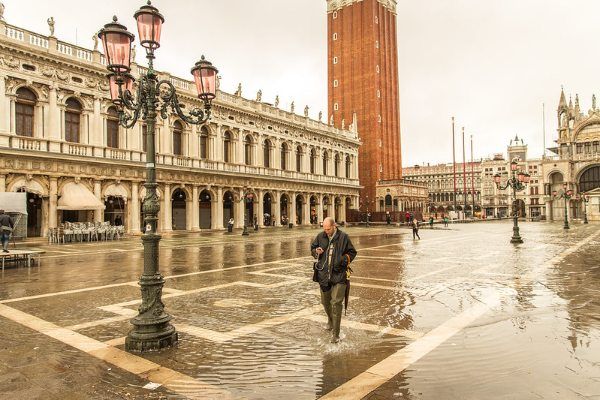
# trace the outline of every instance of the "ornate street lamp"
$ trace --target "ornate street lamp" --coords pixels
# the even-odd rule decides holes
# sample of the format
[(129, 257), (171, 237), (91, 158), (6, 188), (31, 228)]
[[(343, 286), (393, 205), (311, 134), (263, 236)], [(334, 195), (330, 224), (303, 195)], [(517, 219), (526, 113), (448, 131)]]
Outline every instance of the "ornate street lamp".
[(247, 189), (245, 189), (243, 195), (242, 202), (244, 209), (244, 222), (242, 235), (244, 236), (248, 236), (249, 235), (248, 228), (249, 219), (248, 206), (252, 201), (254, 195)]
[(198, 125), (205, 123), (211, 116), (211, 100), (215, 98), (217, 69), (203, 57), (191, 70), (203, 108), (193, 108), (187, 115), (183, 113), (174, 85), (168, 81), (159, 79), (153, 67), (154, 51), (160, 47), (160, 37), (164, 18), (149, 1), (135, 13), (141, 46), (145, 48), (148, 62), (148, 71), (140, 77), (134, 96), (134, 80), (131, 74), (131, 45), (135, 36), (119, 23), (116, 16), (97, 34), (102, 42), (107, 63), (111, 99), (118, 109), (120, 124), (126, 128), (132, 128), (140, 119), (147, 124), (147, 149), (146, 158), (147, 178), (144, 184), (146, 195), (143, 201), (144, 221), (146, 228), (142, 238), (144, 249), (144, 270), (139, 282), (141, 287), (142, 303), (138, 310), (139, 314), (131, 320), (133, 327), (126, 338), (125, 347), (128, 351), (139, 351), (156, 350), (172, 346), (178, 341), (178, 334), (170, 323), (172, 317), (165, 312), (161, 297), (164, 280), (159, 271), (159, 243), (161, 236), (156, 233), (157, 229), (158, 213), (160, 208), (157, 194), (155, 140), (155, 127), (157, 116), (167, 120), (170, 110), (188, 123)]
[(564, 212), (564, 222), (563, 229), (570, 229), (569, 223), (568, 220), (568, 203), (570, 199), (573, 195), (573, 191), (571, 189), (567, 189), (567, 183), (563, 183), (563, 189), (559, 194), (556, 190), (552, 192), (554, 200), (555, 199), (564, 199), (565, 201)]
[(582, 193), (581, 196), (581, 201), (583, 202), (584, 208), (584, 224), (588, 224), (587, 211), (587, 204), (590, 200), (589, 195), (586, 193)]
[(530, 175), (518, 169), (518, 164), (514, 159), (511, 163), (511, 176), (507, 181), (505, 185), (501, 185), (501, 175), (499, 174), (494, 175), (494, 182), (499, 190), (504, 190), (510, 187), (512, 188), (513, 208), (513, 235), (510, 242), (513, 243), (524, 243), (519, 233), (518, 218), (518, 214), (516, 193), (525, 189), (525, 186), (530, 182)]

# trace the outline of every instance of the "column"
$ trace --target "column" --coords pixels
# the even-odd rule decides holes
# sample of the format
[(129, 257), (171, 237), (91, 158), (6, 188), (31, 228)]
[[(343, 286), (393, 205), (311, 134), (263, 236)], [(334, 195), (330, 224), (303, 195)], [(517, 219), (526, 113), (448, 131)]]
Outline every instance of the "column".
[(42, 217), (41, 230), (41, 234), (43, 237), (47, 237), (48, 235), (49, 221), (49, 198), (47, 197), (43, 197), (42, 200)]
[(131, 214), (131, 219), (128, 231), (131, 233), (136, 234), (140, 233), (140, 225), (141, 227), (140, 216), (141, 212), (140, 210), (139, 187), (139, 182), (132, 182), (132, 189), (131, 201), (128, 208)]
[(5, 192), (6, 190), (6, 175), (0, 175), (0, 192)]
[[(199, 205), (197, 200), (194, 204), (193, 201), (193, 195), (190, 199), (187, 195), (186, 198), (186, 224), (185, 229), (186, 231), (190, 231), (192, 230), (193, 220), (194, 208), (196, 211), (194, 212), (198, 213), (198, 209)], [(198, 221), (198, 218), (195, 220)]]
[[(101, 203), (103, 203), (101, 195), (101, 181), (97, 180), (95, 181), (94, 182), (94, 194)], [(104, 216), (104, 210), (102, 209), (96, 209), (94, 213), (94, 222), (103, 222)]]
[(9, 99), (5, 96), (6, 90), (6, 76), (0, 76), (0, 109), (4, 115), (0, 120), (0, 132), (8, 132), (10, 124), (10, 115), (9, 111), (10, 107)]
[(279, 139), (275, 139), (272, 141), (273, 145), (272, 164), (272, 168), (279, 169), (281, 169), (281, 142)]
[(297, 193), (291, 192), (290, 194), (291, 200), (289, 220), (289, 223), (294, 223), (292, 224), (297, 225), (296, 220), (296, 197)]
[(321, 194), (317, 194), (317, 202), (316, 206), (317, 216), (317, 224), (321, 223), (323, 220), (323, 195)]
[(310, 199), (308, 193), (304, 193), (305, 202), (302, 205), (303, 214), (302, 215), (302, 225), (309, 226), (310, 226)]
[(346, 197), (344, 196), (341, 197), (340, 213), (340, 221), (338, 222), (346, 222)]
[(171, 193), (170, 184), (165, 184), (164, 187), (163, 198), (163, 202), (162, 206), (164, 219), (163, 232), (168, 232), (172, 231), (172, 212)]
[(244, 140), (245, 132), (243, 129), (239, 129), (238, 137), (234, 161), (240, 164), (245, 164), (244, 153)]
[(223, 190), (220, 186), (216, 190), (216, 198), (212, 199), (211, 210), (211, 229), (224, 229), (223, 222)]
[(259, 134), (258, 137), (256, 145), (256, 161), (255, 165), (259, 166), (260, 167), (264, 167), (264, 143), (263, 145), (264, 138), (263, 136)]
[[(237, 228), (242, 228), (244, 225), (245, 210), (246, 206), (245, 201), (243, 189), (239, 189), (239, 197), (237, 201), (234, 198), (234, 215), (235, 213), (234, 222), (234, 226)], [(250, 222), (249, 225), (250, 227)]]
[(57, 91), (56, 86), (52, 84), (49, 91), (48, 98), (48, 105), (49, 109), (48, 120), (49, 118), (48, 127), (48, 137), (51, 139), (60, 140), (61, 136), (61, 125), (60, 112), (59, 108), (57, 104)]
[(58, 187), (57, 178), (54, 177), (50, 177), (49, 205), (49, 216), (48, 214), (49, 222), (49, 228), (55, 228), (58, 226), (57, 221), (57, 207)]
[(217, 161), (223, 161), (223, 153), (222, 155), (223, 148), (222, 129), (222, 125), (218, 124), (215, 131), (215, 135), (210, 137), (214, 140), (211, 140), (212, 150), (211, 157), (212, 155), (212, 160)]
[(101, 104), (101, 98), (96, 96), (95, 95), (93, 105), (93, 113), (90, 117), (90, 123), (92, 127), (92, 131), (90, 135), (90, 144), (96, 146), (103, 146), (103, 129), (102, 125)]
[(263, 201), (264, 201), (262, 189), (258, 189), (256, 192), (257, 195), (255, 200), (256, 204), (255, 211), (255, 215), (257, 219), (257, 222), (259, 226), (264, 226), (264, 206)]
[(194, 185), (192, 189), (191, 212), (191, 230), (196, 231), (200, 231), (199, 222), (199, 190), (198, 186)]
[(280, 202), (280, 192), (278, 191), (273, 191), (272, 194), (272, 201), (271, 205), (272, 209), (271, 208), (272, 215), (271, 215), (275, 222), (274, 226), (280, 226), (281, 224)]

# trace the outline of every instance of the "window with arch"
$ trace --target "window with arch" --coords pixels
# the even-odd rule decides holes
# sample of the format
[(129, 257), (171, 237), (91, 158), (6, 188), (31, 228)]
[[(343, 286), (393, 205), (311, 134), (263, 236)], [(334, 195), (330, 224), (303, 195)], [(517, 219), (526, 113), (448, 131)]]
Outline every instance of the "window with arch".
[(200, 158), (203, 159), (208, 159), (208, 148), (209, 134), (208, 129), (206, 126), (202, 126), (200, 130), (200, 139), (199, 144), (200, 148), (199, 150)]
[(227, 131), (226, 131), (223, 136), (223, 161), (226, 162), (231, 162), (232, 137), (232, 136), (231, 132)]
[(106, 126), (107, 130), (107, 147), (114, 148), (119, 148), (119, 117), (118, 112), (115, 107), (109, 107), (107, 114)]
[(266, 139), (264, 142), (263, 148), (263, 152), (264, 152), (263, 156), (264, 164), (263, 162), (264, 167), (269, 168), (271, 167), (271, 151), (272, 145), (270, 140)]
[(246, 165), (252, 165), (253, 161), (252, 158), (253, 140), (251, 135), (246, 135), (245, 139), (244, 140), (244, 160)]
[(316, 156), (316, 152), (314, 148), (312, 148), (310, 152), (310, 173), (313, 174), (315, 173), (315, 166)]
[(33, 137), (34, 135), (34, 111), (37, 100), (37, 96), (29, 89), (23, 87), (16, 90), (15, 115), (15, 133), (20, 136)]
[(183, 126), (180, 121), (176, 121), (173, 125), (173, 154), (176, 155), (181, 155), (183, 154), (182, 149)]
[(78, 143), (80, 142), (80, 125), (82, 109), (81, 105), (78, 101), (73, 98), (69, 98), (66, 103), (65, 118), (65, 140), (69, 142)]
[(286, 170), (287, 168), (287, 161), (289, 150), (288, 144), (284, 142), (282, 145), (281, 150), (281, 168), (282, 170)]
[(582, 192), (586, 192), (600, 187), (600, 166), (597, 165), (587, 169), (581, 176), (579, 183), (579, 190)]
[(322, 159), (323, 163), (323, 175), (327, 175), (328, 173), (328, 163), (329, 159), (328, 152), (324, 150)]
[(350, 178), (351, 164), (350, 156), (346, 156), (345, 167), (345, 176), (346, 178)]
[(334, 176), (338, 177), (339, 175), (339, 167), (340, 159), (339, 154), (336, 154), (334, 158)]
[(301, 146), (297, 146), (296, 151), (296, 170), (297, 172), (301, 172), (302, 159), (303, 151)]

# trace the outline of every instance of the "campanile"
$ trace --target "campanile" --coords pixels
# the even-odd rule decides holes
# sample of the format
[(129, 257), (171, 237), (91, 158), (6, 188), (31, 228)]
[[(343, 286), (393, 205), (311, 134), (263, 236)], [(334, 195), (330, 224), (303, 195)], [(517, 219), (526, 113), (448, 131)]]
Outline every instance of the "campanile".
[(401, 178), (401, 154), (399, 112), (398, 66), (396, 20), (396, 0), (327, 0), (328, 30), (328, 109), (330, 118), (336, 127), (348, 126), (356, 113), (358, 134), (363, 143), (359, 150), (359, 179), (364, 188), (361, 192), (361, 209), (365, 210), (368, 201), (371, 210), (375, 210), (375, 190), (376, 182), (397, 180)]

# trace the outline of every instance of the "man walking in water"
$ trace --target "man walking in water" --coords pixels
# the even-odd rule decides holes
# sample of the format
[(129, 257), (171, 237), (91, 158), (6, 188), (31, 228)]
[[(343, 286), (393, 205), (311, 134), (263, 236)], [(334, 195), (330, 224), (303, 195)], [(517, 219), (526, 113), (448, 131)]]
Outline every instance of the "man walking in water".
[(323, 231), (316, 236), (311, 245), (311, 254), (318, 260), (315, 264), (315, 279), (320, 285), (321, 300), (328, 319), (327, 329), (332, 331), (332, 343), (339, 342), (340, 329), (343, 301), (345, 296), (347, 284), (347, 272), (350, 262), (356, 257), (357, 253), (348, 235), (337, 228), (333, 218), (328, 217), (323, 220)]
[(8, 253), (8, 247), (10, 236), (14, 228), (14, 224), (12, 220), (8, 214), (5, 214), (4, 210), (0, 210), (0, 240), (2, 244), (2, 250), (4, 253)]

